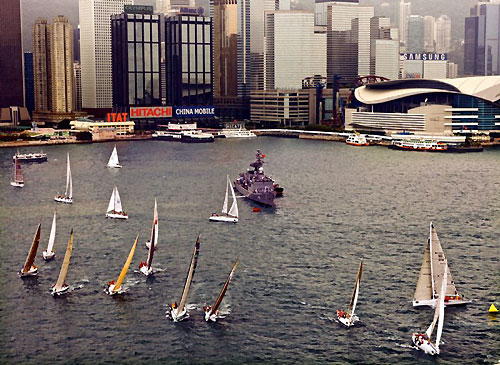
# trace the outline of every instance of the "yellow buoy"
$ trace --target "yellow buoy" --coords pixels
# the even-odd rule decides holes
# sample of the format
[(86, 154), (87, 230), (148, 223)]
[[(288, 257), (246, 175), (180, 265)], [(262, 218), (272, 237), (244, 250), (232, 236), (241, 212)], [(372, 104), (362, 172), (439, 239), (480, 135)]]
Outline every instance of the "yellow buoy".
[(491, 305), (489, 309), (489, 313), (497, 313), (498, 311), (498, 309), (494, 306), (496, 305), (492, 304)]

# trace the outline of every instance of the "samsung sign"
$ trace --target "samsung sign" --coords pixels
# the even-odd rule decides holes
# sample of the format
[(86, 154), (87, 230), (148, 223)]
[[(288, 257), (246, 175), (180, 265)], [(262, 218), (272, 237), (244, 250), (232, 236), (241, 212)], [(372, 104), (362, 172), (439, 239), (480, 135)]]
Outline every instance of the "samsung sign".
[(400, 56), (402, 60), (417, 61), (447, 61), (447, 54), (445, 53), (438, 53), (440, 54), (432, 53), (401, 53)]
[(208, 117), (215, 117), (215, 108), (212, 106), (202, 106), (204, 107), (196, 106), (177, 106), (173, 108), (173, 113), (174, 117), (179, 118), (185, 118)]

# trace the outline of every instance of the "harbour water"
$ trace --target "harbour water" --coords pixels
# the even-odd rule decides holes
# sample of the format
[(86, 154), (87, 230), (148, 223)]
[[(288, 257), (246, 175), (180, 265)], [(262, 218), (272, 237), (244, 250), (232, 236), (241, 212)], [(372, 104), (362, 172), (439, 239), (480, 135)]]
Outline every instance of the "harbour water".
[[(500, 149), (462, 155), (400, 152), (381, 147), (356, 148), (339, 143), (263, 137), (250, 140), (219, 140), (211, 144), (188, 144), (148, 141), (124, 142), (116, 144), (123, 169), (107, 169), (106, 164), (114, 144), (110, 143), (45, 147), (48, 163), (23, 165), (25, 188), (11, 188), (13, 149), (0, 149), (0, 363), (28, 362), (91, 363), (97, 362), (256, 363), (296, 362), (335, 363), (497, 363), (500, 359), (500, 317), (490, 317), (487, 312), (490, 303), (500, 301)], [(441, 355), (435, 360), (410, 347), (412, 331), (424, 331), (432, 321), (433, 310), (426, 308), (413, 309), (411, 302), (432, 219), (436, 227), (459, 292), (474, 301), (466, 307), (446, 309)], [(222, 208), (227, 173), (233, 179), (253, 161), (257, 147), (266, 155), (264, 169), (285, 188), (284, 197), (277, 200), (277, 208), (252, 212), (253, 203), (239, 199), (239, 224), (209, 223), (209, 214)], [(200, 258), (188, 301), (190, 318), (177, 324), (164, 317), (169, 304), (179, 299), (197, 233), (201, 233)], [(348, 330), (333, 320), (335, 310), (347, 308), (360, 259), (365, 258), (357, 311), (361, 321)], [(148, 257), (144, 242), (149, 238), (155, 196), (158, 200), (159, 222), (159, 242), (153, 265), (158, 271), (150, 281), (137, 272), (139, 263)], [(71, 228), (75, 233), (73, 255), (67, 280), (73, 289), (67, 297), (52, 299), (48, 290), (56, 282)], [(221, 308), (227, 317), (212, 325), (203, 321), (202, 305), (213, 303), (236, 258), (241, 260)], [(125, 285), (129, 292), (121, 297), (109, 297), (103, 292), (106, 282), (116, 279), (137, 234), (141, 236)], [(42, 237), (36, 262), (40, 276), (23, 280), (16, 276), (25, 259), (39, 219), (42, 223)], [(114, 184), (119, 189), (124, 209), (129, 213), (129, 221), (107, 220), (105, 212)], [(53, 202), (54, 194), (64, 191), (67, 151), (70, 155), (73, 178), (74, 204), (64, 205)], [(55, 261), (44, 263), (40, 256), (47, 243), (54, 208), (58, 212)]]

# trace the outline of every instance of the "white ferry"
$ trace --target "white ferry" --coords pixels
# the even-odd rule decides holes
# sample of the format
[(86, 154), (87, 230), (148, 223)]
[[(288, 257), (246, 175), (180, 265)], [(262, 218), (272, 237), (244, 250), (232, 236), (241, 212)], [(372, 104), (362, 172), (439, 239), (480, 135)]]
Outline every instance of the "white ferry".
[(248, 130), (244, 129), (224, 129), (218, 133), (218, 136), (222, 138), (251, 138), (256, 137), (258, 136), (254, 133)]
[(152, 135), (153, 139), (161, 140), (174, 141), (184, 142), (189, 143), (194, 143), (213, 142), (214, 138), (212, 134), (205, 133), (198, 129), (196, 123), (183, 124), (175, 123), (169, 123), (167, 130), (161, 130), (157, 131)]
[(434, 151), (438, 152), (442, 151), (446, 151), (448, 147), (445, 143), (428, 140), (396, 140), (398, 141), (393, 141), (389, 148), (393, 149), (402, 150), (425, 151), (429, 151), (433, 152)]
[(13, 161), (18, 160), (20, 161), (18, 162), (43, 162), (47, 161), (47, 154), (42, 152), (38, 153), (27, 153), (21, 154), (18, 152), (12, 157)]
[(355, 146), (368, 146), (370, 145), (366, 138), (366, 136), (361, 134), (356, 133), (348, 136), (348, 137), (346, 140), (346, 144), (352, 145)]

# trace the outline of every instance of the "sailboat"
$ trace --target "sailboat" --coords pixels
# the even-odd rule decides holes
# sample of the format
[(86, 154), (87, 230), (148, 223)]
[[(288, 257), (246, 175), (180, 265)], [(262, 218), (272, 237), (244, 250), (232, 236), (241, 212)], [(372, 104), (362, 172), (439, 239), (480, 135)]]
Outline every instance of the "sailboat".
[(337, 319), (343, 324), (348, 327), (353, 326), (355, 322), (359, 321), (358, 315), (355, 315), (355, 310), (358, 298), (360, 282), (362, 274), (363, 265), (361, 259), (360, 264), (358, 271), (357, 278), (355, 282), (354, 287), (349, 306), (346, 312), (341, 310), (337, 310)]
[(121, 286), (126, 275), (134, 255), (135, 250), (138, 240), (139, 234), (137, 236), (126, 261), (116, 282), (116, 284), (114, 280), (109, 282), (107, 286), (106, 292), (110, 295), (121, 294), (125, 291)]
[(54, 296), (58, 296), (63, 294), (69, 290), (69, 285), (66, 284), (66, 278), (70, 262), (73, 246), (73, 230), (71, 230), (70, 236), (67, 247), (66, 251), (57, 282), (52, 287), (51, 294)]
[(189, 317), (189, 314), (187, 313), (186, 302), (189, 291), (193, 277), (194, 276), (199, 254), (200, 244), (200, 236), (198, 236), (194, 248), (188, 272), (186, 278), (185, 284), (180, 303), (174, 302), (171, 306), (170, 313), (170, 318), (175, 322), (181, 321)]
[(24, 187), (24, 183), (23, 174), (21, 168), (20, 162), (16, 154), (15, 159), (14, 179), (14, 181), (11, 181), (11, 185), (15, 187)]
[[(237, 201), (235, 195), (234, 190), (228, 176), (227, 177), (226, 192), (222, 210), (222, 215), (216, 214), (218, 213), (213, 213), (209, 218), (210, 221), (223, 222), (227, 222), (238, 223), (238, 212)], [(231, 207), (228, 212), (228, 201), (229, 189), (230, 187), (232, 198), (232, 203)]]
[(464, 305), (471, 302), (459, 295), (454, 282), (448, 265), (445, 265), (446, 258), (443, 251), (439, 238), (432, 222), (430, 222), (430, 231), (428, 241), (424, 255), (413, 300), (413, 306), (428, 306), (435, 307), (438, 296), (438, 292), (443, 278), (444, 272), (447, 271), (447, 290), (444, 300), (445, 306), (454, 305)]
[(122, 208), (120, 196), (117, 187), (115, 186), (112, 193), (108, 206), (106, 214), (106, 217), (110, 218), (121, 219), (128, 219), (128, 213), (124, 212)]
[(47, 248), (42, 254), (44, 261), (48, 261), (54, 258), (55, 252), (53, 251), (54, 241), (55, 243), (56, 227), (56, 211), (54, 211), (54, 213), (52, 225), (50, 234)]
[(147, 262), (141, 262), (139, 268), (142, 273), (147, 276), (152, 274), (153, 272), (152, 264), (154, 253), (156, 249), (158, 230), (157, 202), (155, 198), (154, 217), (150, 240), (145, 244), (149, 247)]
[(54, 200), (58, 202), (66, 203), (70, 204), (73, 203), (73, 199), (72, 192), (73, 194), (72, 185), (72, 178), (70, 165), (69, 152), (67, 155), (67, 174), (66, 187), (65, 194), (63, 195), (59, 195), (55, 196)]
[(116, 146), (117, 145), (115, 145), (109, 160), (107, 166), (107, 167), (116, 168), (120, 168), (122, 167), (119, 162)]
[(217, 318), (220, 318), (218, 309), (226, 293), (229, 284), (233, 276), (235, 271), (238, 264), (238, 258), (233, 266), (231, 271), (228, 276), (213, 306), (205, 306), (203, 307), (205, 315), (205, 319), (208, 323), (209, 319), (215, 323)]
[[(442, 333), (443, 330), (444, 318), (445, 298), (446, 296), (448, 276), (447, 263), (446, 259), (444, 259), (445, 270), (443, 272), (443, 279), (441, 282), (441, 288), (435, 309), (433, 321), (424, 334), (420, 333), (412, 333), (412, 340), (415, 346), (427, 354), (434, 355), (439, 355), (440, 351), (439, 347)], [(431, 338), (436, 322), (438, 322), (438, 326), (436, 334), (436, 340), (434, 345), (431, 341)]]
[(21, 269), (19, 273), (20, 277), (24, 277), (28, 276), (37, 275), (39, 269), (34, 264), (34, 262), (39, 244), (40, 237), (41, 223), (39, 223), (29, 252), (24, 265), (22, 269)]
[(154, 249), (156, 249), (158, 241), (158, 219), (157, 202), (155, 198), (154, 212), (153, 223), (150, 240), (146, 241), (145, 246), (149, 249), (151, 245), (151, 242), (154, 242)]

